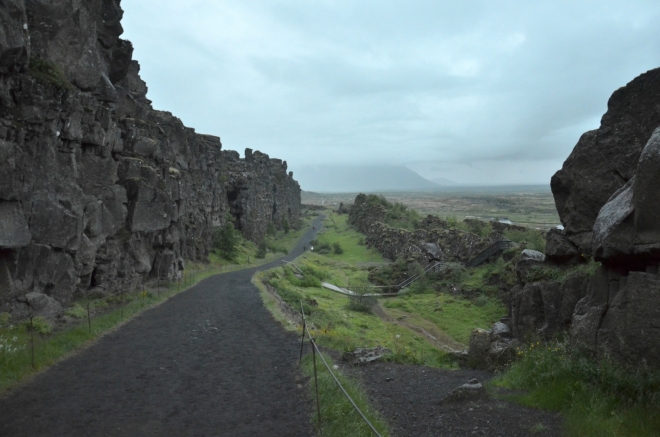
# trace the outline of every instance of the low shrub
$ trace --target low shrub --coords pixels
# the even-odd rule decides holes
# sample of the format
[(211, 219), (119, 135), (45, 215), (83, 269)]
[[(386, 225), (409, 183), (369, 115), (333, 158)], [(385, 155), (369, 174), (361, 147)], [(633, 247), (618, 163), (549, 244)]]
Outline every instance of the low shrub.
[(36, 333), (44, 335), (51, 333), (53, 328), (51, 324), (42, 316), (37, 316), (32, 319), (32, 322), (29, 320), (24, 321), (23, 324), (29, 333), (32, 329)]
[(84, 308), (78, 304), (74, 304), (73, 306), (66, 310), (65, 314), (68, 316), (78, 319), (81, 319), (86, 317), (87, 316), (87, 312), (85, 308)]

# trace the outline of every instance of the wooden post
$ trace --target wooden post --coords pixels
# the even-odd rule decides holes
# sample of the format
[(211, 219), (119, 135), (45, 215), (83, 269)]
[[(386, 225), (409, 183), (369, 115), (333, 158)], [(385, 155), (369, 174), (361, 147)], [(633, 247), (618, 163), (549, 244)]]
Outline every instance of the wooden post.
[(90, 309), (90, 305), (88, 301), (87, 305), (87, 309), (88, 327), (90, 334), (91, 332), (91, 326)]
[(33, 370), (35, 368), (34, 353), (34, 332), (33, 317), (34, 316), (30, 315), (30, 323), (31, 343), (31, 362)]
[(320, 404), (318, 388), (318, 383), (316, 363), (316, 345), (313, 339), (313, 337), (310, 341), (312, 346), (313, 356), (314, 373), (315, 383), (316, 395), (317, 405), (317, 409), (319, 425), (321, 424), (321, 417)]
[(304, 344), (304, 339), (306, 326), (306, 322), (307, 321), (303, 320), (303, 326), (301, 340), (301, 344), (300, 355), (299, 364), (301, 364), (302, 357)]

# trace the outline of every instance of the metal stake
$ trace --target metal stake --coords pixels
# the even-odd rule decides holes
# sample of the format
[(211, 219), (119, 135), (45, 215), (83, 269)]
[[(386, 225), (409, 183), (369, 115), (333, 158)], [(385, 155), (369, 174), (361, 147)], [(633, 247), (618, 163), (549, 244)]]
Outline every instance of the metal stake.
[(34, 355), (34, 334), (33, 317), (34, 316), (30, 315), (30, 322), (31, 342), (31, 360), (32, 368), (35, 368)]
[(90, 309), (90, 305), (88, 301), (87, 305), (87, 309), (88, 325), (89, 332), (91, 333), (91, 326)]
[(321, 416), (319, 396), (318, 386), (318, 382), (316, 364), (316, 345), (313, 339), (311, 337), (310, 341), (312, 345), (313, 357), (314, 373), (315, 383), (316, 395), (317, 405), (317, 409), (319, 425), (321, 424)]
[(303, 320), (303, 324), (301, 340), (301, 344), (300, 355), (299, 364), (301, 363), (303, 351), (304, 343), (304, 339), (306, 326), (306, 322), (307, 321)]

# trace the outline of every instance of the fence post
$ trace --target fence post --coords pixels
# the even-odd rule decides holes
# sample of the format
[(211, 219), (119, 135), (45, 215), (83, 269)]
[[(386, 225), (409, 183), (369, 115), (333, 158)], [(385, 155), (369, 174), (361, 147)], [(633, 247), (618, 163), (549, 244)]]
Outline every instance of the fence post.
[(124, 313), (123, 296), (123, 287), (120, 291), (120, 301), (121, 311), (121, 315), (122, 321), (124, 317)]
[(88, 327), (90, 334), (91, 332), (91, 326), (90, 309), (90, 305), (88, 301), (87, 305), (87, 309)]
[(316, 395), (317, 405), (317, 409), (319, 425), (320, 427), (321, 421), (321, 416), (319, 396), (318, 387), (318, 383), (316, 363), (316, 345), (313, 338), (310, 338), (311, 346), (312, 344), (313, 358), (314, 373), (315, 383)]
[(33, 370), (35, 368), (34, 355), (34, 330), (33, 319), (33, 315), (30, 315), (30, 323), (31, 343), (31, 362)]
[(301, 344), (300, 355), (299, 364), (301, 364), (302, 357), (303, 353), (304, 342), (304, 338), (306, 326), (306, 320), (303, 319), (303, 324), (301, 340)]

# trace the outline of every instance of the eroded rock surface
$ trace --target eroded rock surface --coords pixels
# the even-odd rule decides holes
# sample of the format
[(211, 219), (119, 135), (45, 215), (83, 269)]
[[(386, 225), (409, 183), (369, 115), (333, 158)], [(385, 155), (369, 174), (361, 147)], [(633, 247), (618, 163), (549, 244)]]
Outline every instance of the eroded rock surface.
[[(576, 305), (570, 322), (571, 346), (601, 358), (609, 357), (623, 363), (636, 365), (645, 362), (650, 368), (659, 369), (660, 329), (658, 323), (660, 311), (660, 280), (657, 273), (660, 260), (660, 197), (658, 190), (660, 167), (660, 68), (643, 74), (613, 94), (598, 130), (585, 133), (561, 169), (552, 179), (552, 187), (560, 217), (565, 227), (564, 232), (550, 234), (547, 256), (556, 262), (566, 262), (579, 254), (590, 254), (603, 265), (590, 281), (586, 295)], [(567, 309), (559, 307), (559, 321), (568, 319)]]
[(235, 152), (223, 150), (219, 137), (199, 134), (168, 112), (154, 110), (146, 96), (148, 88), (139, 75), (139, 64), (132, 59), (133, 45), (118, 37), (122, 34), (120, 2), (114, 0), (11, 1), (0, 9), (3, 24), (0, 34), (0, 311), (21, 312), (27, 309), (25, 296), (36, 292), (65, 306), (74, 296), (110, 294), (121, 289), (129, 291), (154, 278), (177, 278), (188, 260), (202, 260), (209, 254), (213, 230), (231, 219), (247, 238), (258, 242), (265, 236), (269, 222), (281, 229), (285, 220), (293, 225), (299, 218), (300, 189), (283, 161), (247, 149), (244, 160)]

